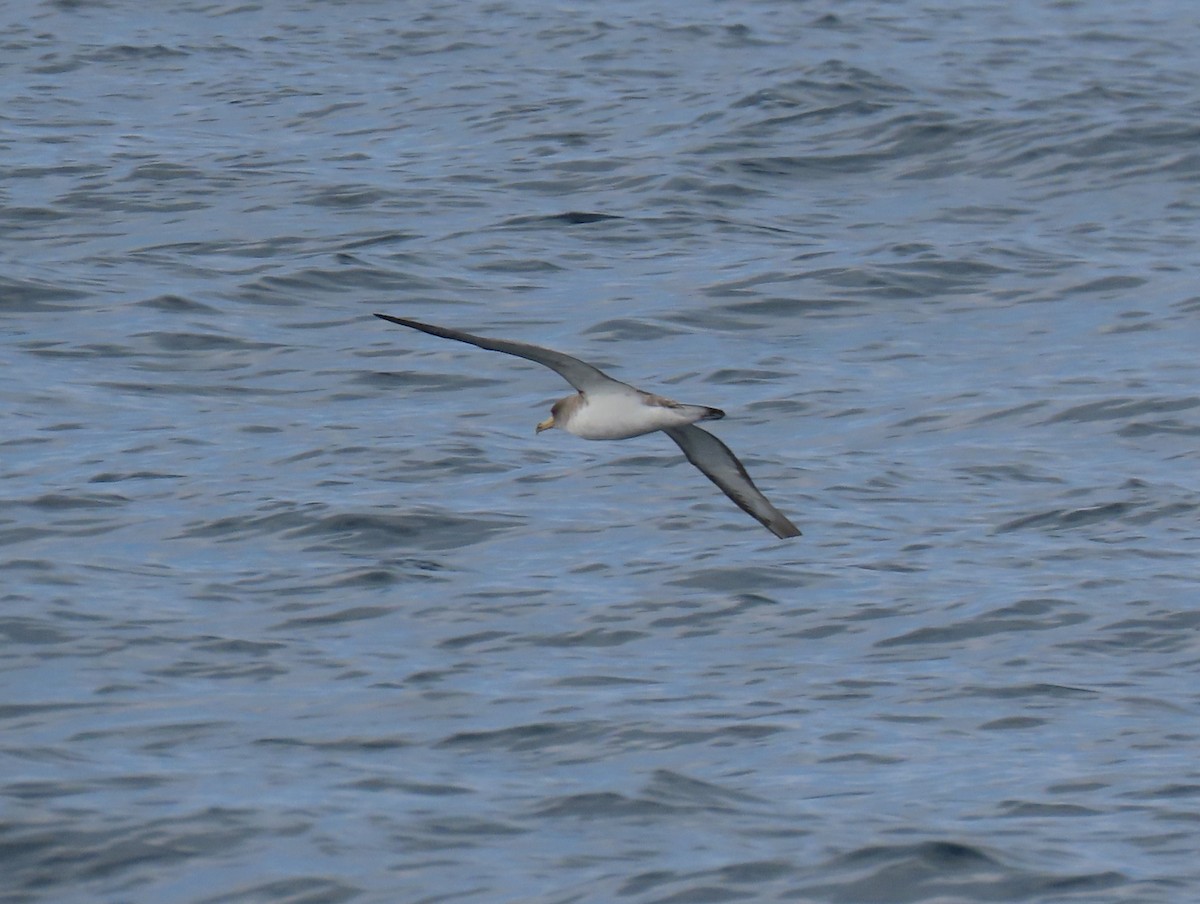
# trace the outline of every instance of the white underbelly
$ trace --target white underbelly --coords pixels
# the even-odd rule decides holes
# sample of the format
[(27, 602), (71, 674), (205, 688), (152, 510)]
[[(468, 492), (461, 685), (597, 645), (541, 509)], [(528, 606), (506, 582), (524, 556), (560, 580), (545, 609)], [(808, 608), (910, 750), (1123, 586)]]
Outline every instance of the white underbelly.
[(618, 440), (640, 435), (691, 422), (670, 409), (655, 405), (643, 404), (641, 397), (633, 394), (626, 395), (622, 394), (588, 398), (584, 404), (576, 410), (566, 426), (567, 431), (577, 436), (591, 440)]

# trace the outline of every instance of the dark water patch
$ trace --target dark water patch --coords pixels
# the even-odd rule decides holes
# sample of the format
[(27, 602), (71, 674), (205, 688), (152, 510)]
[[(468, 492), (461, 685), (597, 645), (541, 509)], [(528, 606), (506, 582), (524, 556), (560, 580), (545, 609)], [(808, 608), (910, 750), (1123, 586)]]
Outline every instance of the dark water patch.
[(197, 904), (263, 904), (268, 901), (274, 904), (339, 904), (361, 898), (363, 891), (361, 887), (345, 882), (334, 880), (326, 876), (313, 874), (246, 884), (224, 891), (218, 895), (195, 899)]
[(771, 177), (782, 180), (795, 179), (833, 178), (838, 176), (859, 175), (883, 168), (889, 163), (889, 157), (882, 153), (830, 154), (815, 154), (766, 157), (745, 157), (714, 166), (718, 173), (739, 174), (751, 177)]
[(731, 104), (732, 108), (749, 107), (762, 109), (808, 107), (818, 103), (837, 101), (843, 103), (871, 101), (876, 103), (901, 100), (911, 94), (902, 84), (890, 81), (869, 70), (851, 65), (839, 60), (828, 60), (822, 63), (806, 68), (802, 76), (782, 81), (742, 96)]
[(181, 382), (98, 381), (93, 384), (96, 388), (112, 390), (119, 393), (128, 393), (132, 395), (152, 397), (158, 396), (167, 397), (193, 396), (202, 398), (225, 399), (240, 397), (245, 398), (275, 398), (295, 395), (299, 390), (276, 389), (235, 384), (230, 382), (217, 382), (201, 383), (185, 381), (186, 374), (180, 373), (176, 375)]
[(21, 233), (32, 226), (42, 226), (69, 218), (72, 213), (51, 207), (13, 206), (8, 209), (6, 214), (16, 224), (5, 230), (14, 240), (22, 237)]
[(244, 351), (249, 352), (259, 352), (280, 348), (278, 344), (247, 340), (238, 337), (209, 333), (156, 331), (136, 334), (134, 338), (146, 340), (158, 348), (170, 352)]
[(183, 58), (188, 56), (187, 52), (178, 48), (157, 44), (140, 45), (122, 44), (116, 44), (97, 48), (80, 57), (89, 62), (125, 62), (130, 61), (141, 62), (173, 58)]
[(349, 184), (326, 187), (303, 198), (301, 202), (319, 208), (342, 209), (368, 208), (373, 207), (391, 198), (393, 193), (372, 186)]
[(1117, 435), (1129, 438), (1135, 438), (1165, 434), (1191, 437), (1200, 436), (1200, 422), (1190, 424), (1173, 418), (1166, 418), (1150, 423), (1132, 423), (1118, 430)]
[[(1197, 631), (1200, 627), (1200, 613), (1159, 609), (1139, 617), (1123, 619), (1104, 625), (1086, 640), (1077, 641), (1066, 644), (1069, 648), (1082, 649), (1103, 649), (1154, 652), (1182, 652), (1190, 648)], [(1150, 605), (1144, 601), (1134, 604), (1141, 607)]]
[(203, 200), (182, 198), (173, 194), (167, 197), (160, 197), (149, 189), (119, 192), (79, 188), (62, 196), (58, 201), (63, 207), (124, 215), (154, 215), (159, 214), (182, 215), (207, 210), (208, 204)]
[(412, 274), (360, 266), (358, 267), (324, 268), (312, 267), (294, 271), (286, 275), (270, 275), (246, 284), (238, 292), (238, 300), (260, 304), (281, 304), (304, 307), (305, 299), (313, 293), (344, 293), (350, 291), (364, 291), (396, 293), (437, 290), (439, 283)]
[(1075, 606), (1068, 601), (1048, 599), (1024, 600), (1023, 602), (990, 611), (957, 623), (935, 627), (925, 627), (876, 642), (879, 648), (913, 645), (936, 644), (960, 644), (974, 639), (1008, 633), (1024, 634), (1035, 631), (1054, 630), (1088, 621), (1091, 616), (1075, 610)]
[(1103, 811), (1071, 804), (1048, 804), (1011, 801), (1003, 803), (1002, 808), (1006, 815), (1033, 818), (1044, 818), (1098, 817), (1103, 815)]
[(289, 675), (289, 669), (284, 665), (261, 662), (249, 662), (241, 660), (229, 661), (206, 655), (203, 661), (182, 661), (170, 666), (147, 670), (146, 674), (161, 679), (206, 680), (232, 682), (242, 682), (249, 681), (266, 682)]
[(120, 877), (123, 883), (134, 885), (147, 881), (159, 871), (235, 850), (263, 830), (251, 810), (211, 808), (177, 816), (135, 823), (127, 818), (117, 818), (102, 828), (80, 828), (65, 822), (35, 828), (10, 824), (0, 835), (0, 847), (12, 887), (66, 896), (100, 881)]
[(1074, 509), (1052, 509), (1014, 519), (1001, 524), (995, 529), (997, 533), (1030, 529), (1051, 530), (1071, 530), (1112, 521), (1122, 521), (1126, 514), (1139, 508), (1136, 504), (1115, 502)]
[(234, 639), (214, 638), (197, 644), (196, 649), (206, 652), (221, 654), (231, 654), (260, 656), (279, 651), (286, 647), (283, 643), (267, 641), (253, 641), (242, 639)]
[(857, 100), (843, 102), (821, 103), (815, 101), (804, 109), (792, 113), (768, 116), (743, 128), (741, 132), (748, 137), (764, 135), (801, 128), (831, 124), (836, 120), (849, 121), (860, 121), (864, 119), (878, 119), (877, 115), (891, 108), (891, 104), (884, 102)]
[(362, 551), (383, 549), (390, 550), (397, 546), (427, 549), (449, 549), (469, 546), (487, 541), (496, 535), (512, 529), (522, 522), (515, 519), (501, 519), (491, 514), (474, 516), (426, 512), (411, 512), (406, 514), (388, 515), (342, 513), (323, 516), (291, 531), (290, 536), (301, 538), (316, 538), (323, 541), (316, 548), (344, 548)]
[(89, 478), (89, 483), (118, 483), (127, 481), (150, 480), (175, 480), (182, 479), (185, 475), (177, 473), (162, 473), (150, 471), (124, 472), (106, 472), (98, 473)]
[(595, 628), (587, 630), (549, 635), (531, 635), (521, 638), (521, 642), (537, 647), (617, 647), (642, 639), (648, 636), (645, 632), (630, 630), (613, 630)]
[(665, 749), (681, 747), (721, 747), (744, 744), (750, 748), (767, 743), (771, 737), (788, 733), (785, 726), (757, 722), (752, 724), (739, 724), (713, 728), (679, 729), (661, 728), (633, 723), (620, 731), (617, 738), (622, 747), (657, 749)]
[(456, 816), (428, 817), (419, 824), (419, 841), (414, 837), (403, 839), (419, 849), (450, 850), (473, 846), (507, 836), (523, 835), (528, 831), (512, 823), (489, 819)]
[(569, 211), (558, 214), (535, 216), (521, 216), (510, 218), (499, 225), (506, 227), (516, 227), (550, 225), (587, 225), (612, 220), (619, 220), (624, 218), (618, 215), (597, 212), (577, 211)]
[(777, 296), (763, 298), (759, 300), (722, 305), (723, 309), (732, 313), (767, 319), (771, 319), (781, 316), (841, 316), (865, 313), (862, 309), (869, 303), (863, 300), (827, 298), (802, 298)]
[(988, 855), (979, 848), (955, 842), (929, 841), (913, 844), (864, 847), (836, 858), (826, 866), (826, 871), (840, 874), (835, 882), (804, 883), (803, 893), (817, 899), (840, 902), (869, 901), (899, 902), (944, 899), (968, 901), (1023, 901), (1046, 900), (1044, 896), (1069, 893), (1078, 896), (1106, 891), (1128, 884), (1129, 879), (1114, 870), (1067, 875), (1037, 872), (1009, 865)]
[(1007, 717), (982, 723), (978, 728), (982, 731), (1009, 730), (1020, 730), (1040, 728), (1048, 724), (1048, 719), (1029, 717)]
[(1073, 294), (1118, 294), (1122, 295), (1142, 287), (1147, 282), (1144, 278), (1127, 276), (1108, 276), (1070, 287), (1067, 291)]
[(473, 648), (485, 645), (492, 649), (497, 649), (496, 641), (504, 641), (503, 647), (507, 648), (511, 646), (509, 642), (513, 636), (510, 632), (494, 631), (482, 631), (448, 638), (440, 642), (439, 646), (445, 649), (458, 649)]
[(172, 294), (161, 295), (138, 302), (135, 304), (149, 309), (161, 311), (165, 313), (194, 314), (204, 314), (209, 315), (216, 314), (219, 309), (192, 299)]
[(570, 818), (587, 820), (596, 819), (631, 819), (660, 818), (675, 814), (679, 811), (660, 802), (634, 799), (612, 792), (591, 792), (550, 799), (541, 803), (532, 814), (539, 818)]
[(962, 688), (961, 692), (964, 696), (997, 699), (1036, 700), (1044, 698), (1049, 699), (1069, 699), (1094, 697), (1098, 692), (1090, 689), (1047, 684), (1027, 684), (996, 687), (970, 686)]
[(727, 368), (713, 372), (704, 378), (704, 382), (729, 385), (768, 385), (777, 386), (786, 373), (783, 369), (770, 371), (764, 370), (738, 369)]
[(311, 240), (298, 236), (285, 234), (262, 238), (250, 237), (245, 239), (172, 242), (150, 244), (134, 249), (130, 253), (141, 259), (154, 263), (169, 264), (182, 259), (192, 261), (205, 258), (238, 257), (267, 259), (300, 253), (309, 246)]
[(394, 613), (394, 609), (390, 607), (374, 606), (360, 606), (342, 609), (336, 612), (324, 613), (317, 615), (289, 618), (274, 627), (279, 630), (289, 630), (297, 628), (314, 628), (385, 617)]
[[(744, 603), (748, 605), (772, 605), (768, 595), (772, 591), (795, 586), (795, 577), (769, 565), (733, 566), (722, 568), (694, 568), (670, 582), (676, 586), (726, 593), (745, 594)], [(755, 591), (765, 594), (758, 596)]]
[(626, 685), (649, 685), (653, 683), (642, 679), (635, 679), (617, 675), (581, 675), (561, 679), (556, 683), (569, 687), (592, 688), (618, 687)]
[(1132, 798), (1153, 800), (1160, 799), (1192, 799), (1200, 797), (1200, 784), (1189, 784), (1169, 783), (1148, 790), (1144, 792), (1126, 795)]
[(91, 294), (82, 290), (35, 279), (21, 279), (0, 275), (0, 313), (9, 314), (63, 311), (73, 310), (74, 306), (65, 303), (86, 298)]
[(197, 168), (163, 161), (137, 165), (118, 181), (125, 182), (147, 181), (154, 182), (167, 182), (181, 180), (188, 182), (193, 182), (203, 177), (203, 172)]
[(92, 493), (71, 495), (59, 494), (48, 494), (21, 503), (33, 508), (49, 511), (67, 511), (79, 509), (104, 509), (127, 504), (132, 500), (118, 494), (100, 494)]
[(583, 335), (594, 336), (606, 341), (620, 341), (633, 340), (649, 342), (677, 335), (681, 332), (658, 324), (640, 320), (620, 318), (599, 323), (583, 331)]
[[(400, 389), (424, 392), (453, 393), (457, 391), (507, 385), (508, 381), (498, 377), (464, 376), (460, 374), (419, 372), (414, 370), (361, 373), (351, 379), (351, 383), (360, 385), (380, 387), (393, 391)], [(395, 350), (391, 349), (380, 354), (395, 355)]]
[(413, 782), (390, 778), (374, 778), (350, 783), (346, 786), (370, 792), (390, 791), (394, 790), (408, 794), (432, 797), (443, 797), (465, 795), (475, 793), (472, 788), (459, 784), (429, 784)]
[(178, 535), (178, 539), (209, 539), (217, 543), (234, 543), (261, 536), (280, 536), (288, 538), (320, 541), (313, 548), (343, 548), (363, 551), (393, 551), (406, 548), (447, 549), (481, 543), (498, 533), (511, 529), (518, 522), (511, 520), (501, 520), (491, 515), (474, 517), (428, 511), (416, 511), (391, 515), (346, 512), (326, 514), (326, 507), (316, 505), (270, 513), (229, 516), (190, 524)]
[(749, 806), (759, 806), (769, 802), (742, 791), (711, 782), (700, 780), (672, 770), (660, 769), (654, 771), (642, 792), (646, 797), (675, 805), (696, 808), (729, 810)]
[(513, 259), (481, 263), (473, 267), (474, 270), (498, 273), (550, 273), (563, 270), (560, 266), (550, 261), (538, 259), (527, 258), (525, 259)]
[(537, 752), (563, 757), (574, 751), (581, 753), (592, 746), (604, 734), (600, 724), (589, 722), (543, 722), (485, 731), (470, 731), (454, 733), (438, 742), (436, 746), (443, 749), (465, 747), (481, 751), (507, 751), (517, 753)]
[(21, 344), (23, 351), (33, 356), (52, 359), (102, 359), (107, 360), (134, 357), (139, 353), (133, 346), (110, 343), (89, 343), (77, 346), (61, 340), (40, 340)]
[(1166, 502), (1162, 504), (1146, 508), (1138, 514), (1129, 515), (1124, 519), (1131, 525), (1148, 525), (1163, 519), (1176, 523), (1186, 523), (1186, 517), (1194, 517), (1200, 506), (1200, 502)]
[(387, 230), (361, 236), (346, 239), (339, 247), (340, 252), (358, 251), (363, 249), (407, 243), (421, 237), (419, 233)]
[[(334, 576), (329, 582), (331, 587), (352, 589), (357, 588), (385, 588), (397, 583), (399, 579), (393, 571), (383, 568), (354, 569), (347, 573)], [(445, 566), (438, 561), (418, 558), (400, 558), (388, 560), (397, 571), (410, 572), (415, 571), (427, 574), (435, 573), (444, 570)]]
[[(983, 484), (1006, 484), (1010, 482), (1031, 483), (1065, 484), (1066, 480), (1061, 476), (1045, 473), (1038, 473), (1036, 469), (1024, 464), (1005, 464), (1001, 465), (983, 465), (960, 468), (955, 470), (971, 480)], [(988, 415), (988, 419), (996, 415)]]
[(341, 737), (333, 739), (305, 740), (294, 738), (277, 738), (269, 737), (258, 739), (255, 744), (268, 747), (293, 747), (320, 751), (362, 753), (399, 750), (410, 746), (410, 741), (394, 736), (384, 737)]
[(23, 720), (48, 714), (74, 710), (93, 711), (103, 709), (102, 705), (94, 703), (58, 702), (54, 703), (0, 704), (0, 719), (7, 720), (16, 719)]
[(64, 643), (73, 639), (71, 635), (55, 628), (42, 620), (20, 617), (0, 617), (0, 635), (15, 644), (44, 645), (51, 645)]
[(1022, 416), (1031, 412), (1039, 410), (1049, 405), (1049, 401), (1036, 401), (1027, 403), (1004, 407), (984, 414), (977, 417), (976, 424), (982, 424), (996, 420), (1000, 420)]

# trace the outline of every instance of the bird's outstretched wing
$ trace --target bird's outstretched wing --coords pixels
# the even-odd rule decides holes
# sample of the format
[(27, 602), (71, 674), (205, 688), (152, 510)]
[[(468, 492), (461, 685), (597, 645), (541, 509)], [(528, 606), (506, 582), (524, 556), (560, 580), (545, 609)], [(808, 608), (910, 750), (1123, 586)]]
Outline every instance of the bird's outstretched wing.
[[(760, 522), (779, 538), (789, 538), (801, 535), (799, 529), (770, 503), (755, 486), (742, 464), (718, 438), (693, 425), (662, 428), (683, 451), (688, 460), (704, 474), (742, 509)], [(637, 392), (634, 388), (611, 378), (594, 366), (561, 352), (526, 343), (482, 337), (452, 329), (385, 314), (377, 313), (378, 318), (439, 337), (459, 341), (485, 349), (521, 357), (554, 370), (580, 392), (606, 391)]]
[(593, 391), (606, 386), (625, 385), (613, 379), (594, 366), (564, 353), (530, 344), (513, 341), (482, 337), (452, 329), (376, 312), (375, 317), (436, 336), (459, 341), (479, 347), (523, 358), (545, 366), (557, 372), (579, 392)]
[(715, 436), (693, 425), (664, 429), (682, 450), (689, 461), (704, 474), (743, 510), (759, 521), (780, 539), (798, 536), (802, 533), (790, 520), (771, 504), (756, 487), (741, 463), (727, 446)]

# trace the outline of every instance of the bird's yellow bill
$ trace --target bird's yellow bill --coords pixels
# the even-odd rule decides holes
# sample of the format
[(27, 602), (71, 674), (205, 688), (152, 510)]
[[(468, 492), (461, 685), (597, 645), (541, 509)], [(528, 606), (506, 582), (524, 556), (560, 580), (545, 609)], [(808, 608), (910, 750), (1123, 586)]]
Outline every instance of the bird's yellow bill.
[(549, 418), (537, 424), (536, 429), (536, 433), (542, 432), (555, 426), (555, 421), (552, 414)]

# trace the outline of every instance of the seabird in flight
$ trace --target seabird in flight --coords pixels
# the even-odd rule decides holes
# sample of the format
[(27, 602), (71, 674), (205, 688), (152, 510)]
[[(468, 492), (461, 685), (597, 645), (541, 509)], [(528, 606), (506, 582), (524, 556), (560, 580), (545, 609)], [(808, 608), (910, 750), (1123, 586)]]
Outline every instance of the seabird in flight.
[(755, 486), (742, 464), (722, 441), (696, 426), (694, 422), (724, 418), (724, 411), (706, 406), (684, 404), (647, 392), (611, 378), (592, 365), (561, 352), (521, 342), (487, 338), (410, 319), (377, 313), (378, 318), (433, 335), (520, 357), (548, 367), (560, 375), (578, 391), (554, 403), (549, 418), (537, 424), (536, 433), (556, 427), (583, 438), (594, 440), (618, 440), (658, 431), (666, 433), (681, 449), (688, 460), (740, 507), (780, 538), (792, 538), (802, 533)]

